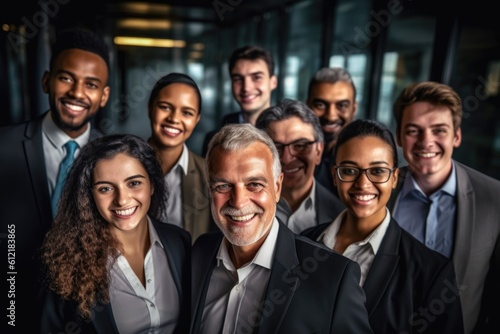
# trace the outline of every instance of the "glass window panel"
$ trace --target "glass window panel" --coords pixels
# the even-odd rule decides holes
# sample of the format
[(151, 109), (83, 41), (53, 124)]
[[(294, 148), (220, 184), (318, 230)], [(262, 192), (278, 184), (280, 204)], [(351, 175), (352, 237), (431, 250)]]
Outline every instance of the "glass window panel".
[(428, 80), (430, 74), (436, 19), (433, 14), (427, 13), (430, 9), (424, 6), (418, 8), (410, 7), (410, 3), (406, 3), (392, 14), (387, 27), (387, 46), (385, 51), (377, 111), (376, 119), (385, 124), (394, 130), (395, 126), (392, 114), (392, 105), (400, 92), (408, 83), (419, 81)]
[(307, 90), (310, 79), (320, 67), (321, 38), (322, 24), (322, 1), (318, 0), (311, 0), (309, 1), (303, 1), (291, 6), (288, 14), (289, 18), (289, 34), (285, 59), (284, 78), (285, 82), (279, 83), (278, 88), (282, 90), (285, 98), (290, 98), (304, 101), (307, 97)]
[(370, 66), (371, 58), (369, 44), (369, 38), (365, 38), (366, 34), (362, 31), (367, 28), (372, 20), (369, 15), (372, 4), (371, 0), (339, 0), (335, 9), (334, 27), (333, 54), (330, 59), (329, 67), (342, 67), (349, 71), (355, 84), (357, 93), (356, 98), (358, 105), (356, 117), (360, 118), (364, 118), (366, 114), (365, 98), (364, 97), (367, 90), (365, 86), (369, 81), (364, 79), (368, 76), (368, 66)]
[[(461, 32), (458, 43), (457, 57), (451, 79), (450, 84), (461, 96), (463, 104), (462, 133), (462, 142), (460, 147), (454, 150), (454, 156), (456, 160), (500, 180), (500, 115), (499, 111), (500, 107), (500, 28), (496, 12), (492, 5), (484, 2), (482, 6), (469, 10), (468, 14), (462, 20)], [(481, 16), (472, 14), (481, 7)]]

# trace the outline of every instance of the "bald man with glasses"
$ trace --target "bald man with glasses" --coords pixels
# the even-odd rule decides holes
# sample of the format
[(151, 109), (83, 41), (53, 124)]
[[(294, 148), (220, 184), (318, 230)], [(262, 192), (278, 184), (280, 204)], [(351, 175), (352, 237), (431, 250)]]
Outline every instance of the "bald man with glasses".
[(276, 216), (295, 233), (299, 233), (310, 227), (333, 220), (345, 207), (339, 199), (322, 185), (315, 180), (314, 173), (316, 166), (321, 162), (324, 146), (324, 137), (318, 117), (314, 113), (307, 105), (299, 101), (286, 99), (277, 105), (267, 109), (257, 118), (256, 127), (266, 132), (274, 142), (279, 154), (284, 176), (282, 188), (282, 195), (278, 203)]

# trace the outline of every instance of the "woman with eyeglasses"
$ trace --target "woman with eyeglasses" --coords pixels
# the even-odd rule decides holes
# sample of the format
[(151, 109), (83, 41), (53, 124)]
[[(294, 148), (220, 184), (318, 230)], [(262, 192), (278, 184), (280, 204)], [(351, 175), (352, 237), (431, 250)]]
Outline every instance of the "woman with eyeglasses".
[(357, 261), (361, 269), (360, 284), (366, 293), (366, 305), (371, 326), (375, 333), (464, 333), (459, 291), (456, 282), (453, 264), (450, 260), (438, 253), (429, 249), (402, 229), (392, 217), (386, 206), (392, 191), (396, 186), (398, 175), (396, 146), (391, 132), (383, 125), (375, 121), (367, 120), (355, 120), (348, 125), (340, 132), (334, 153), (334, 165), (332, 169), (332, 175), (340, 197), (346, 208), (333, 222), (310, 228), (300, 234), (322, 243), (352, 260)]

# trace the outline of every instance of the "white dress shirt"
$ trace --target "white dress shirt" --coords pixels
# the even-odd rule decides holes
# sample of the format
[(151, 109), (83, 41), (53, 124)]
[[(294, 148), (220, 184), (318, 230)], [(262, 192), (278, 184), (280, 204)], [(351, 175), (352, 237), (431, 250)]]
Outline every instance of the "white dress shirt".
[(179, 296), (165, 252), (157, 233), (148, 217), (149, 230), (151, 245), (146, 255), (144, 262), (145, 280), (146, 286), (144, 287), (124, 256), (120, 255), (111, 270), (110, 301), (116, 325), (120, 334), (173, 333), (178, 321), (180, 313), (180, 305)]
[(292, 211), (288, 203), (283, 196), (281, 196), (276, 209), (276, 216), (289, 228), (295, 233), (299, 234), (307, 228), (317, 225), (316, 219), (317, 221), (316, 206), (315, 207), (316, 200), (315, 195), (316, 181), (314, 180), (309, 194), (301, 203), (295, 212)]
[(188, 174), (188, 150), (186, 145), (184, 143), (182, 153), (175, 165), (172, 168), (164, 177), (166, 190), (168, 195), (166, 206), (166, 211), (161, 220), (165, 222), (176, 225), (182, 228), (184, 227), (183, 220), (182, 190), (182, 176)]
[[(342, 255), (356, 262), (360, 265), (361, 271), (360, 286), (363, 286), (369, 271), (385, 234), (391, 218), (390, 211), (386, 208), (386, 216), (380, 225), (363, 240), (353, 243), (346, 248)], [(318, 238), (317, 241), (324, 243), (329, 248), (334, 249), (336, 241), (336, 237), (342, 223), (342, 221), (348, 210), (344, 210), (323, 232)]]
[(258, 310), (264, 296), (269, 280), (279, 228), (279, 222), (274, 218), (270, 232), (252, 261), (236, 270), (230, 258), (225, 237), (222, 242), (217, 255), (217, 265), (213, 271), (205, 302), (205, 306), (201, 322), (201, 333), (208, 334), (218, 333), (229, 334), (252, 333), (259, 323)]

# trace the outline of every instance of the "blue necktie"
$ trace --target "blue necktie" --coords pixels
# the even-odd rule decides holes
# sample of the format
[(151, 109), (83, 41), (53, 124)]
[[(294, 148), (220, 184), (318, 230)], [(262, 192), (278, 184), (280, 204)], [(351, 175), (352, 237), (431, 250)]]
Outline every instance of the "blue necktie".
[(67, 175), (70, 168), (74, 160), (74, 156), (76, 149), (80, 146), (76, 142), (71, 140), (67, 142), (64, 146), (66, 149), (66, 155), (62, 161), (60, 165), (57, 177), (56, 184), (52, 196), (52, 209), (53, 217), (55, 217), (57, 212), (58, 204)]

